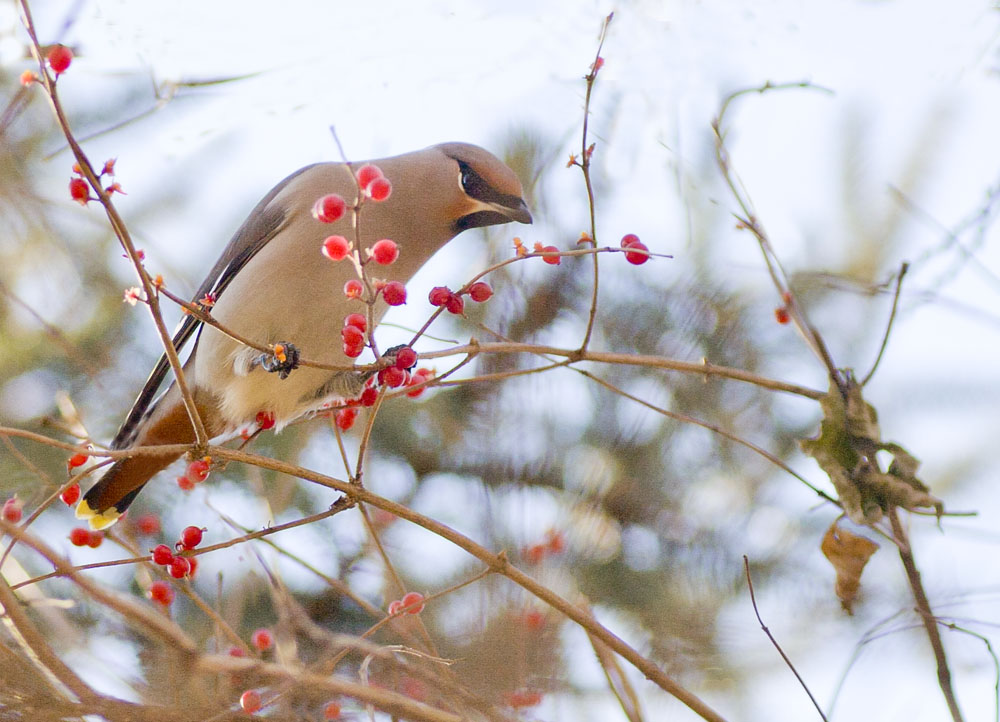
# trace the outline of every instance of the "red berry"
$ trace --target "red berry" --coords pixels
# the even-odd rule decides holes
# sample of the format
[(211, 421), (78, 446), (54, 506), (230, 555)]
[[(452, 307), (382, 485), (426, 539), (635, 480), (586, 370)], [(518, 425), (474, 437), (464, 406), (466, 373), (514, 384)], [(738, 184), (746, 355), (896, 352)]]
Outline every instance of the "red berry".
[(406, 381), (407, 377), (406, 371), (400, 368), (394, 366), (380, 370), (378, 374), (378, 382), (392, 388), (396, 388), (403, 385)]
[(399, 600), (395, 600), (389, 604), (388, 608), (388, 612), (389, 616), (398, 614), (402, 608), (402, 602)]
[(79, 453), (74, 455), (68, 460), (67, 464), (69, 469), (77, 468), (82, 465), (86, 463), (89, 458), (88, 454)]
[(349, 430), (354, 424), (359, 412), (356, 407), (350, 407), (336, 411), (335, 418), (335, 422), (338, 428), (343, 431)]
[(380, 202), (385, 200), (390, 196), (392, 188), (390, 181), (383, 177), (373, 179), (366, 189), (366, 192), (373, 201)]
[(195, 487), (195, 482), (185, 476), (179, 476), (176, 478), (176, 482), (180, 489), (184, 491), (192, 491)]
[(357, 172), (357, 178), (362, 190), (366, 190), (371, 183), (375, 180), (383, 177), (383, 173), (378, 166), (371, 164), (365, 164)]
[(247, 690), (240, 696), (240, 706), (247, 714), (253, 714), (260, 710), (262, 706), (260, 694), (254, 690)]
[(228, 655), (234, 657), (241, 658), (246, 656), (246, 651), (244, 648), (237, 646), (231, 646), (228, 651)]
[(198, 459), (189, 463), (186, 473), (186, 477), (193, 482), (199, 483), (205, 480), (209, 474), (211, 465), (210, 462), (204, 459)]
[(87, 545), (90, 537), (90, 533), (88, 529), (80, 527), (74, 527), (69, 534), (69, 539), (74, 546), (82, 547)]
[(446, 309), (451, 313), (457, 315), (462, 315), (464, 308), (464, 301), (462, 297), (457, 294), (452, 294), (448, 299), (445, 304)]
[(2, 516), (5, 521), (12, 523), (16, 523), (21, 520), (23, 511), (23, 502), (15, 496), (6, 500), (2, 509)]
[[(417, 386), (429, 379), (433, 378), (434, 372), (426, 368), (421, 368), (413, 372), (406, 386)], [(422, 386), (407, 392), (407, 396), (413, 398), (419, 397), (424, 391), (426, 387)]]
[(188, 557), (187, 559), (189, 566), (188, 577), (193, 578), (196, 572), (198, 564), (198, 561), (196, 557)]
[(346, 327), (350, 326), (356, 328), (363, 333), (367, 330), (367, 320), (365, 315), (360, 313), (353, 313), (346, 316), (344, 320), (344, 326)]
[(481, 303), (489, 299), (493, 294), (493, 290), (489, 284), (481, 281), (473, 284), (470, 287), (468, 292), (471, 299), (477, 303)]
[(433, 287), (428, 296), (430, 304), (436, 307), (442, 306), (446, 304), (448, 300), (453, 294), (447, 287)]
[(90, 530), (88, 533), (88, 538), (86, 544), (91, 548), (97, 548), (102, 544), (104, 537), (104, 533), (99, 531)]
[(524, 550), (524, 555), (527, 562), (533, 564), (537, 564), (541, 562), (545, 556), (547, 551), (546, 546), (541, 544), (535, 544)]
[(514, 708), (531, 707), (538, 705), (542, 699), (542, 693), (532, 690), (518, 690), (506, 694), (506, 700), (508, 705)]
[(153, 535), (158, 534), (161, 530), (161, 523), (157, 516), (153, 514), (145, 514), (136, 518), (134, 522), (136, 528), (139, 533), (145, 535)]
[(398, 306), (406, 303), (406, 290), (404, 285), (398, 281), (389, 281), (382, 290), (384, 299), (389, 306)]
[(90, 188), (86, 180), (79, 178), (72, 178), (69, 183), (69, 191), (72, 199), (78, 202), (82, 205), (86, 205), (90, 198)]
[(396, 360), (395, 367), (402, 369), (407, 370), (413, 367), (417, 361), (417, 354), (413, 349), (407, 346), (398, 350), (396, 353)]
[(169, 565), (169, 573), (172, 577), (180, 579), (187, 575), (190, 570), (190, 564), (187, 558), (181, 557), (174, 557), (174, 558)]
[(418, 592), (410, 592), (403, 596), (401, 603), (402, 607), (406, 609), (406, 613), (411, 614), (419, 614), (424, 608), (424, 595)]
[(322, 246), (322, 254), (334, 261), (339, 261), (344, 259), (350, 253), (350, 243), (344, 236), (338, 235), (331, 235), (324, 240)]
[(364, 352), (364, 345), (350, 345), (346, 343), (343, 346), (342, 350), (345, 356), (349, 358), (357, 358)]
[(372, 407), (377, 399), (378, 393), (374, 387), (367, 387), (361, 392), (360, 401), (361, 406), (368, 407)]
[(337, 194), (328, 194), (318, 199), (313, 206), (312, 213), (317, 220), (323, 223), (333, 223), (343, 217), (346, 211), (347, 207), (346, 203), (342, 197)]
[(635, 265), (639, 265), (643, 264), (649, 260), (648, 249), (642, 242), (638, 241), (632, 243), (626, 248), (630, 249), (625, 253), (625, 257), (628, 262)]
[(201, 543), (204, 531), (203, 529), (195, 526), (188, 526), (182, 530), (179, 542), (184, 549), (193, 549)]
[(634, 234), (627, 234), (622, 237), (620, 244), (622, 248), (628, 248), (634, 244), (641, 242), (638, 236)]
[(165, 566), (171, 564), (174, 559), (173, 550), (165, 544), (159, 544), (152, 551), (152, 561), (157, 564)]
[(260, 628), (253, 632), (251, 639), (252, 644), (260, 651), (265, 651), (271, 647), (273, 643), (273, 637), (271, 631), (266, 628)]
[(560, 256), (553, 254), (557, 254), (559, 250), (556, 246), (550, 245), (541, 248), (540, 252), (544, 254), (542, 257), (545, 263), (552, 265), (559, 265), (561, 261)]
[(393, 241), (389, 239), (383, 239), (376, 242), (371, 248), (371, 256), (374, 261), (380, 265), (390, 265), (398, 258), (399, 252), (398, 245)]
[(65, 489), (60, 495), (61, 500), (68, 506), (72, 506), (79, 500), (81, 493), (80, 487), (78, 483), (74, 483), (74, 484)]
[(325, 704), (323, 711), (323, 716), (324, 720), (335, 720), (340, 719), (341, 713), (341, 706), (337, 702), (333, 701)]
[(69, 67), (73, 58), (73, 53), (71, 49), (63, 45), (55, 45), (49, 49), (46, 58), (51, 69), (58, 75), (66, 71)]
[(349, 279), (344, 286), (344, 292), (346, 297), (350, 299), (361, 299), (363, 292), (363, 285), (361, 281), (357, 279)]
[(272, 412), (262, 410), (257, 413), (255, 417), (255, 422), (261, 430), (269, 430), (275, 426), (275, 418)]
[(164, 581), (154, 581), (151, 585), (148, 591), (148, 595), (151, 600), (166, 607), (170, 605), (174, 598), (174, 591), (170, 584)]
[(522, 620), (525, 626), (532, 630), (538, 631), (544, 627), (545, 621), (544, 615), (539, 610), (529, 610), (522, 615)]
[(776, 320), (778, 323), (784, 325), (790, 323), (790, 315), (788, 309), (783, 306), (775, 309), (774, 311)]
[(344, 326), (341, 332), (343, 342), (345, 346), (364, 346), (365, 340), (365, 335), (363, 331), (356, 326), (352, 325)]

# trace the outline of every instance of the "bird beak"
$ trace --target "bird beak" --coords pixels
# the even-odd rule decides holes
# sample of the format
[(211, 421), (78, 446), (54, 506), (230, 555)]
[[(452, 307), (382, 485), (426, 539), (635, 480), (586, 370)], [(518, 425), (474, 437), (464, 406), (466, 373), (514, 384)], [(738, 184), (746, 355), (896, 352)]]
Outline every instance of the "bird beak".
[(516, 222), (527, 224), (532, 224), (532, 217), (524, 201), (518, 198), (518, 203), (514, 206), (506, 206), (499, 204), (491, 204), (496, 211)]

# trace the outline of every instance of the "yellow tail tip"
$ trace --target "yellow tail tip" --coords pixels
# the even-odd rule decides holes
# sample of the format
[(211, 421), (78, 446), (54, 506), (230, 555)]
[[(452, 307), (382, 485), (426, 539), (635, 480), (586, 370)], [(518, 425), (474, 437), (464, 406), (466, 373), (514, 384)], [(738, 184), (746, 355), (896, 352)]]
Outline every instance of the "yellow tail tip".
[(111, 526), (120, 518), (121, 514), (114, 506), (110, 507), (102, 512), (98, 512), (91, 508), (87, 501), (84, 499), (78, 503), (75, 513), (77, 519), (87, 520), (91, 528), (95, 530), (102, 530)]

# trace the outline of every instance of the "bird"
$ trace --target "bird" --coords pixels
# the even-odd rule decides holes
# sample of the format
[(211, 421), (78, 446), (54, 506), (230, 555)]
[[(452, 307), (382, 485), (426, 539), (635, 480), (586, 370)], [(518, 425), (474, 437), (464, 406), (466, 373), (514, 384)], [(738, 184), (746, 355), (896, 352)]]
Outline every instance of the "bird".
[[(520, 181), (511, 169), (489, 151), (470, 143), (449, 142), (396, 156), (355, 163), (324, 162), (306, 166), (283, 179), (257, 204), (229, 242), (193, 298), (212, 298), (211, 316), (224, 328), (260, 347), (280, 344), (309, 361), (344, 367), (354, 364), (344, 353), (341, 334), (346, 314), (367, 309), (365, 305), (344, 295), (344, 283), (358, 274), (352, 262), (333, 262), (320, 254), (324, 239), (333, 234), (356, 238), (351, 211), (332, 224), (320, 222), (312, 213), (316, 200), (332, 192), (343, 197), (350, 208), (361, 192), (354, 173), (365, 164), (376, 165), (391, 184), (391, 194), (384, 202), (361, 204), (357, 220), (361, 250), (386, 237), (398, 244), (399, 257), (392, 265), (378, 267), (378, 277), (405, 283), (446, 243), (465, 230), (513, 222), (532, 223)], [(184, 377), (208, 435), (213, 438), (238, 432), (264, 413), (274, 418), (275, 430), (334, 401), (355, 398), (366, 380), (359, 370), (335, 371), (280, 362), (187, 314), (172, 338), (177, 350), (193, 339), (192, 350), (183, 365)], [(153, 445), (194, 444), (197, 437), (175, 380), (157, 397), (170, 366), (164, 353), (153, 370), (109, 447), (118, 451)], [(102, 530), (119, 519), (149, 480), (183, 454), (139, 455), (117, 459), (79, 501), (75, 516)], [(376, 325), (388, 307), (380, 297), (373, 310)]]

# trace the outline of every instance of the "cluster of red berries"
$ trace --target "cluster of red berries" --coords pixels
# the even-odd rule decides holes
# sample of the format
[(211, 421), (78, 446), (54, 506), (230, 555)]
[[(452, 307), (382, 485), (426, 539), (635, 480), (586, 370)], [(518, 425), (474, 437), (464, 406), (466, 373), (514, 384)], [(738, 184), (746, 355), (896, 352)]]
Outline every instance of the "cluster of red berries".
[(356, 358), (361, 355), (366, 345), (366, 340), (367, 320), (364, 314), (360, 313), (351, 313), (345, 317), (342, 331), (343, 353), (350, 358)]
[(193, 461), (188, 464), (185, 474), (177, 477), (176, 481), (179, 487), (185, 491), (191, 491), (199, 483), (203, 482), (209, 476), (212, 461), (210, 456), (207, 456), (202, 459), (198, 459)]
[(451, 314), (462, 315), (464, 308), (464, 301), (462, 297), (466, 293), (475, 303), (481, 303), (493, 296), (493, 290), (488, 283), (480, 281), (471, 285), (466, 289), (455, 292), (444, 286), (433, 287), (430, 292), (428, 298), (431, 305), (437, 307), (444, 306)]
[(565, 538), (562, 532), (549, 529), (546, 533), (544, 540), (542, 542), (530, 545), (523, 550), (523, 556), (528, 563), (537, 564), (541, 562), (545, 557), (563, 552), (565, 549)]
[(643, 264), (650, 259), (648, 249), (635, 234), (626, 234), (621, 240), (621, 248), (626, 249), (625, 256), (627, 261), (632, 264), (637, 265)]
[(91, 548), (97, 548), (102, 544), (105, 533), (81, 527), (74, 527), (69, 534), (69, 539), (72, 544), (79, 547), (87, 546)]
[(197, 568), (197, 561), (195, 557), (180, 556), (174, 553), (175, 549), (181, 551), (193, 550), (202, 540), (205, 529), (193, 526), (188, 526), (182, 532), (174, 550), (166, 544), (157, 545), (151, 552), (151, 558), (154, 563), (165, 567), (170, 575), (175, 578), (193, 577)]
[(423, 611), (424, 607), (424, 595), (418, 592), (409, 592), (403, 596), (401, 600), (394, 600), (388, 606), (388, 615), (393, 616), (404, 613), (416, 615)]
[[(97, 200), (90, 193), (90, 187), (87, 180), (83, 178), (83, 174), (79, 164), (74, 164), (72, 169), (75, 175), (69, 182), (69, 192), (72, 199), (85, 206), (92, 200)], [(109, 159), (104, 165), (99, 175), (102, 179), (105, 176), (113, 180), (114, 173), (115, 159)], [(124, 193), (120, 184), (114, 180), (104, 189), (107, 194)]]
[(418, 387), (407, 391), (407, 396), (414, 398), (420, 396), (425, 388), (423, 384), (434, 377), (434, 371), (427, 368), (416, 369), (411, 374), (410, 370), (416, 363), (418, 354), (409, 347), (402, 347), (395, 352), (395, 364), (382, 369), (373, 377), (368, 380), (358, 399), (348, 402), (347, 407), (337, 411), (334, 416), (334, 422), (340, 430), (345, 431), (351, 429), (358, 416), (360, 407), (370, 407), (374, 405), (378, 397), (377, 385), (383, 385), (390, 388), (409, 387)]

